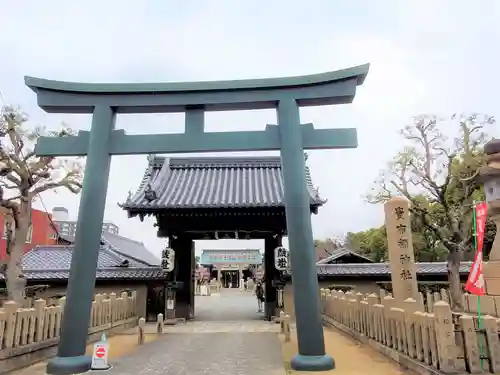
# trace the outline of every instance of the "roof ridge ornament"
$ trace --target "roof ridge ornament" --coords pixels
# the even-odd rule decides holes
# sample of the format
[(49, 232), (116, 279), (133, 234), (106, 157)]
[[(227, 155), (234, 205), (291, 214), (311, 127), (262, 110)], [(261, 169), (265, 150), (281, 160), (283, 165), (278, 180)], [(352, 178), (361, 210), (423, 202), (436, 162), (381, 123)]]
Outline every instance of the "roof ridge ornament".
[(146, 188), (144, 192), (144, 198), (149, 202), (151, 202), (157, 199), (157, 195), (155, 191), (152, 189), (151, 184), (147, 184)]

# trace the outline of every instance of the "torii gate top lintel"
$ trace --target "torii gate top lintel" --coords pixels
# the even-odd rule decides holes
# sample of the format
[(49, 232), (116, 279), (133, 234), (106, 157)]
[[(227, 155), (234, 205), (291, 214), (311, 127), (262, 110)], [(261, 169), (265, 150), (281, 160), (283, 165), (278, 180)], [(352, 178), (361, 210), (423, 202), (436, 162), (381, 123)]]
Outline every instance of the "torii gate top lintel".
[(356, 87), (364, 82), (369, 69), (369, 63), (345, 69), (324, 73), (302, 76), (258, 79), (190, 82), (150, 83), (81, 83), (49, 80), (27, 76), (25, 78), (25, 84), (37, 93), (39, 107), (50, 113), (92, 113), (95, 104), (105, 104), (115, 108), (116, 113), (160, 113), (182, 112), (191, 107), (199, 108), (206, 111), (229, 110), (242, 110), (276, 108), (277, 101), (285, 97), (293, 97), (299, 106), (313, 106), (350, 103), (354, 97)]

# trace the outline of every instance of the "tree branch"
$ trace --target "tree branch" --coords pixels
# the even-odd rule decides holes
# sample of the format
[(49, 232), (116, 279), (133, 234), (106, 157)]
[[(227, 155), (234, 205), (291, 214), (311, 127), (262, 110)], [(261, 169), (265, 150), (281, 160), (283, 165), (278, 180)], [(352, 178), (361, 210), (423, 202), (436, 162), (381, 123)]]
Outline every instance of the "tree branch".
[(43, 185), (39, 186), (35, 188), (29, 193), (29, 197), (32, 198), (45, 191), (50, 190), (56, 189), (62, 187), (66, 188), (75, 194), (79, 193), (83, 185), (79, 177), (76, 172), (68, 172), (66, 176), (60, 180), (56, 181), (48, 182)]
[(16, 185), (8, 184), (7, 181), (4, 181), (0, 180), (0, 186), (7, 190), (19, 189), (20, 188)]

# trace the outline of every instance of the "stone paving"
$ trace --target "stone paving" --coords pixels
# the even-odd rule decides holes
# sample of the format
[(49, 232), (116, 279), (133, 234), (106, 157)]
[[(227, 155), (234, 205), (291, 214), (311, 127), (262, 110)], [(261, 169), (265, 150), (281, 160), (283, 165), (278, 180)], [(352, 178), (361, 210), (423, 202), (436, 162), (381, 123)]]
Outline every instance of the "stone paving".
[(161, 339), (142, 346), (129, 356), (113, 363), (114, 367), (105, 374), (136, 375), (151, 375), (155, 374), (172, 375), (199, 375), (203, 374), (234, 375), (284, 375), (285, 371), (280, 342), (276, 333), (280, 329), (278, 324), (263, 321), (263, 313), (256, 313), (256, 298), (250, 293), (233, 290), (223, 290), (219, 296), (197, 296), (195, 304), (195, 321), (165, 327), (165, 335)]
[(262, 320), (263, 313), (257, 313), (257, 301), (255, 296), (250, 292), (239, 291), (238, 289), (222, 289), (220, 294), (209, 296), (196, 296), (195, 303), (195, 321), (243, 321)]
[(166, 335), (158, 341), (154, 341), (139, 348), (129, 356), (119, 360), (107, 374), (134, 375), (151, 375), (155, 374), (172, 375), (197, 375), (206, 374), (229, 375), (284, 375), (285, 373), (280, 343), (275, 333), (266, 332), (258, 333), (214, 333), (206, 334), (186, 333)]

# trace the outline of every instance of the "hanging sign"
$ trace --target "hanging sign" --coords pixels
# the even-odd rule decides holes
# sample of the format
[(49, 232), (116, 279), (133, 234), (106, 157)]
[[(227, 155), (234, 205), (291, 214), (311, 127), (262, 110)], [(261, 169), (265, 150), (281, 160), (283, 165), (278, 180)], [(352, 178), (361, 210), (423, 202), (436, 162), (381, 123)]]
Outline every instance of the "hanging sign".
[(169, 272), (173, 271), (175, 262), (175, 254), (174, 250), (170, 248), (167, 248), (162, 251), (161, 268), (167, 272)]
[(172, 299), (167, 299), (167, 310), (174, 310), (175, 305), (175, 301)]
[(275, 248), (274, 253), (275, 264), (275, 268), (280, 271), (285, 271), (288, 267), (288, 250), (285, 248), (280, 246), (280, 247)]

